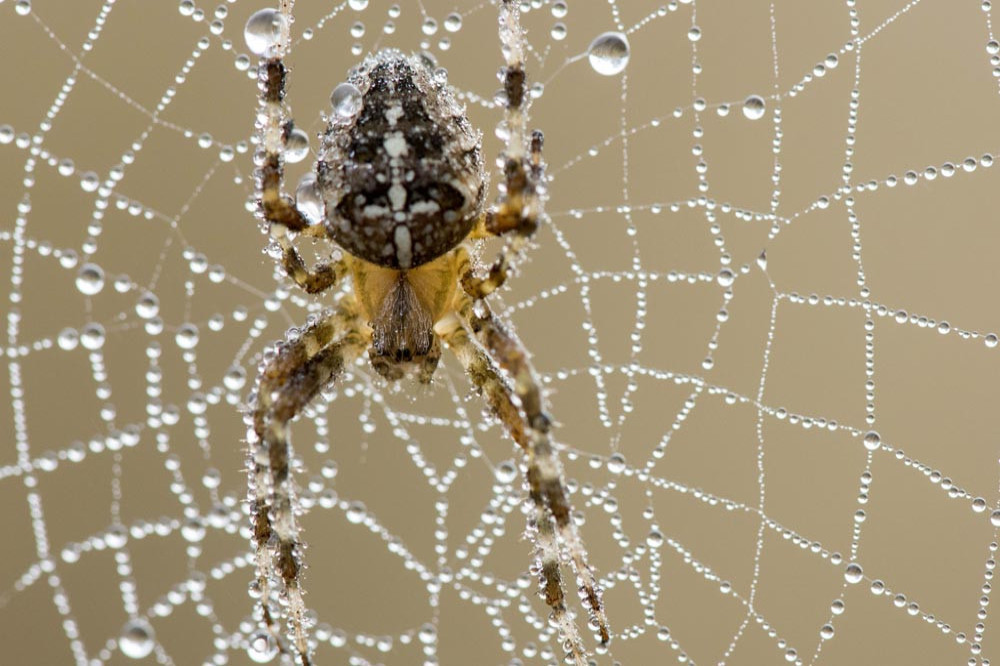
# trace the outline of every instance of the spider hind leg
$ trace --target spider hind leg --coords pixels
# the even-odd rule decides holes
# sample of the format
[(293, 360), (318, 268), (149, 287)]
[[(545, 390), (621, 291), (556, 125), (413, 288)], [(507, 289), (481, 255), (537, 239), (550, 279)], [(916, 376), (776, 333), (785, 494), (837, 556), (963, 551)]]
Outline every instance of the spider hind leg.
[(256, 585), (260, 594), (264, 624), (283, 651), (287, 652), (278, 617), (271, 612), (271, 571), (280, 579), (281, 591), (287, 602), (287, 616), (294, 651), (303, 666), (311, 666), (302, 585), (302, 552), (303, 548), (294, 508), (294, 487), (290, 470), (291, 451), (288, 425), (316, 395), (321, 389), (337, 379), (345, 366), (357, 356), (367, 340), (357, 327), (356, 317), (343, 310), (338, 310), (303, 331), (297, 339), (284, 344), (273, 358), (267, 360), (252, 398), (251, 427), (248, 435), (253, 537), (257, 574)]

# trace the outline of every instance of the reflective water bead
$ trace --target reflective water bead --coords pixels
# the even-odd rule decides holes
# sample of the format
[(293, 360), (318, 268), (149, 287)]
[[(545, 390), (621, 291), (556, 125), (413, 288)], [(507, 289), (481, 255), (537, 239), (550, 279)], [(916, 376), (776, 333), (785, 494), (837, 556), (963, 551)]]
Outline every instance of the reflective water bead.
[(97, 190), (100, 184), (98, 175), (92, 171), (85, 171), (80, 176), (80, 187), (86, 192), (93, 192)]
[(696, 42), (700, 40), (702, 35), (699, 26), (692, 26), (688, 31), (687, 36), (690, 42)]
[(562, 0), (558, 0), (558, 1), (552, 4), (551, 11), (552, 15), (556, 18), (562, 18), (566, 16), (568, 12), (568, 6), (566, 2)]
[(367, 513), (366, 505), (359, 501), (355, 501), (350, 504), (347, 509), (346, 514), (348, 521), (354, 524), (358, 524), (365, 520)]
[(291, 163), (297, 163), (305, 159), (309, 152), (309, 138), (305, 131), (295, 126), (286, 138), (283, 156), (286, 162)]
[(256, 663), (267, 663), (273, 660), (277, 656), (279, 649), (277, 642), (268, 631), (261, 629), (253, 633), (248, 637), (247, 652), (250, 659)]
[(80, 341), (85, 348), (92, 351), (100, 349), (104, 346), (105, 340), (105, 330), (102, 325), (93, 322), (86, 325), (82, 330), (80, 336)]
[(449, 32), (456, 32), (460, 30), (462, 26), (462, 16), (456, 12), (452, 12), (444, 20), (444, 27)]
[(354, 10), (359, 12), (365, 10), (368, 6), (370, 0), (349, 0), (348, 3), (349, 7)]
[(300, 213), (311, 223), (315, 224), (321, 222), (324, 216), (324, 204), (320, 190), (318, 186), (316, 174), (311, 171), (302, 176), (296, 188), (296, 206)]
[(495, 476), (498, 482), (505, 484), (512, 483), (517, 477), (517, 468), (513, 461), (507, 460), (497, 465), (495, 472)]
[(144, 291), (136, 303), (135, 308), (136, 314), (143, 319), (150, 319), (158, 314), (159, 303), (156, 295), (148, 291)]
[(141, 659), (149, 655), (155, 647), (155, 634), (151, 625), (143, 618), (127, 621), (122, 629), (118, 642), (119, 647), (123, 655), (133, 659)]
[(865, 448), (871, 451), (875, 451), (879, 449), (881, 445), (881, 441), (879, 433), (873, 430), (870, 430), (863, 435), (863, 441)]
[(72, 328), (65, 328), (57, 335), (57, 344), (60, 349), (67, 351), (75, 349), (79, 343), (79, 335), (78, 331)]
[(845, 580), (850, 584), (857, 584), (863, 580), (863, 569), (858, 563), (851, 563), (846, 567), (844, 575)]
[(256, 12), (248, 19), (244, 31), (244, 38), (250, 51), (259, 56), (268, 56), (273, 55), (273, 51), (279, 42), (287, 20), (277, 9), (267, 8)]
[(0, 125), (0, 144), (9, 144), (14, 140), (15, 134), (13, 127), (8, 124), (3, 124), (5, 125)]
[(623, 71), (628, 64), (630, 56), (630, 45), (625, 34), (618, 32), (605, 32), (593, 40), (588, 48), (588, 59), (591, 66), (597, 73), (607, 76), (613, 76)]
[(360, 91), (357, 87), (350, 83), (344, 83), (338, 84), (331, 94), (331, 102), (335, 113), (342, 118), (350, 118), (357, 114), (360, 110), (362, 105), (362, 96)]
[(623, 454), (616, 452), (610, 456), (607, 462), (607, 468), (610, 473), (618, 475), (623, 473), (626, 469), (626, 460)]
[(565, 24), (561, 22), (556, 22), (550, 30), (550, 35), (554, 40), (559, 41), (564, 40), (568, 33), (567, 28)]
[(820, 629), (820, 637), (824, 640), (828, 640), (834, 637), (835, 633), (834, 627), (829, 624), (824, 624)]
[(199, 338), (198, 327), (191, 323), (185, 323), (177, 331), (175, 335), (175, 341), (178, 346), (183, 349), (192, 349), (197, 346)]
[(31, 11), (31, 4), (30, 0), (18, 0), (15, 4), (15, 10), (17, 14), (23, 16), (29, 14)]
[(758, 95), (750, 95), (744, 100), (742, 108), (743, 115), (748, 119), (753, 120), (758, 120), (764, 116), (766, 108), (765, 100)]
[(104, 270), (99, 266), (92, 263), (85, 263), (79, 270), (76, 279), (76, 287), (83, 295), (96, 295), (102, 291), (104, 284)]

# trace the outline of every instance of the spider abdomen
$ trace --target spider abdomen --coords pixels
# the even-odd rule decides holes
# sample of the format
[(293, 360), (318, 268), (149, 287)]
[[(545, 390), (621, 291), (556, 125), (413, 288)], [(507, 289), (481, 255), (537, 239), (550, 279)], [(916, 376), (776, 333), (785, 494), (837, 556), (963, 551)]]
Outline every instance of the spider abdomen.
[(325, 199), (327, 233), (348, 252), (375, 265), (404, 270), (419, 266), (451, 250), (468, 235), (482, 210), (486, 187), (479, 132), (474, 130), (442, 73), (437, 73), (425, 58), (387, 49), (366, 58), (348, 77), (348, 84), (355, 87), (360, 101), (349, 115), (335, 113), (324, 134), (318, 167), (318, 181)]

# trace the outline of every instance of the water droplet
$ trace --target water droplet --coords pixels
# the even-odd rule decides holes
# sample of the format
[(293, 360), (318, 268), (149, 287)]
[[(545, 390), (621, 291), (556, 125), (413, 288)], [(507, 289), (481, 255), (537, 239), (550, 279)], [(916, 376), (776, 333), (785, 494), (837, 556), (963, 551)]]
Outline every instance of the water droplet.
[(104, 284), (104, 272), (99, 265), (91, 263), (86, 263), (79, 269), (76, 280), (76, 287), (83, 295), (96, 295), (102, 291)]
[(206, 530), (204, 523), (200, 518), (196, 517), (185, 521), (181, 528), (181, 534), (184, 539), (191, 543), (196, 543), (200, 542), (205, 538)]
[(630, 46), (625, 34), (618, 32), (607, 32), (600, 35), (592, 41), (588, 49), (588, 59), (592, 68), (598, 73), (607, 76), (613, 76), (623, 71), (629, 62), (630, 54)]
[(157, 296), (150, 291), (144, 291), (136, 303), (135, 308), (136, 314), (143, 319), (150, 319), (158, 314), (159, 304)]
[(436, 627), (429, 623), (425, 623), (420, 628), (418, 632), (418, 639), (425, 644), (432, 644), (436, 641), (437, 635)]
[(568, 12), (568, 6), (566, 2), (562, 0), (558, 0), (557, 2), (553, 3), (551, 10), (552, 15), (556, 18), (562, 18), (566, 16)]
[(751, 120), (758, 120), (764, 116), (766, 108), (765, 100), (758, 95), (750, 95), (745, 99), (742, 107), (742, 111), (745, 117)]
[(155, 646), (154, 631), (150, 624), (145, 619), (136, 619), (125, 622), (118, 640), (118, 645), (123, 655), (135, 659), (140, 659), (149, 655)]
[(244, 31), (244, 37), (249, 50), (259, 56), (271, 56), (279, 41), (287, 19), (277, 10), (269, 7), (256, 12), (248, 19)]
[(60, 349), (67, 351), (73, 350), (78, 346), (79, 340), (79, 332), (72, 328), (65, 328), (57, 335), (57, 344)]
[(497, 465), (495, 472), (495, 476), (498, 482), (505, 484), (512, 483), (517, 477), (517, 468), (514, 462), (510, 460), (506, 460)]
[(350, 504), (347, 509), (346, 514), (348, 521), (354, 524), (359, 524), (364, 520), (367, 514), (367, 510), (364, 504), (358, 500)]
[(300, 213), (311, 223), (316, 224), (322, 222), (325, 209), (315, 172), (308, 172), (300, 179), (296, 189), (296, 206)]
[(996, 40), (991, 40), (987, 42), (986, 49), (988, 54), (993, 55), (1000, 54), (1000, 43)]
[(987, 348), (993, 348), (997, 347), (999, 341), (997, 335), (993, 333), (985, 335), (984, 342)]
[(15, 135), (13, 127), (8, 124), (3, 124), (5, 125), (0, 125), (0, 144), (7, 144), (11, 143), (14, 139)]
[(81, 174), (80, 179), (80, 185), (83, 190), (87, 192), (93, 192), (97, 190), (100, 183), (98, 175), (92, 171), (86, 171)]
[(826, 624), (821, 627), (820, 632), (820, 637), (824, 640), (828, 640), (834, 637), (835, 631), (833, 626), (829, 624)]
[(863, 569), (858, 563), (851, 563), (846, 567), (844, 575), (845, 580), (850, 584), (855, 584), (860, 583), (863, 579)]
[(607, 468), (610, 473), (615, 474), (622, 474), (626, 468), (626, 461), (624, 455), (616, 452), (610, 456), (607, 462)]
[(185, 349), (192, 349), (197, 346), (199, 338), (199, 332), (196, 325), (189, 323), (185, 323), (177, 331), (175, 335), (175, 341), (180, 348)]
[(1000, 510), (993, 510), (990, 515), (990, 520), (991, 524), (995, 527), (1000, 527)]
[(735, 282), (735, 274), (729, 268), (724, 268), (717, 274), (717, 281), (720, 286), (729, 287)]
[(660, 548), (664, 543), (664, 536), (661, 531), (653, 527), (647, 536), (646, 541), (647, 545), (652, 548)]
[(444, 27), (449, 32), (456, 32), (460, 30), (462, 26), (462, 16), (456, 12), (452, 12), (444, 20)]
[(223, 382), (227, 389), (234, 391), (238, 391), (242, 389), (246, 382), (247, 375), (243, 367), (236, 365), (232, 365), (227, 371), (223, 379)]
[(567, 28), (565, 24), (561, 22), (556, 22), (550, 30), (550, 34), (553, 39), (557, 41), (561, 41), (565, 39), (568, 33)]
[(309, 152), (309, 137), (305, 131), (295, 126), (288, 135), (285, 142), (283, 157), (287, 163), (297, 163), (305, 159)]
[(349, 0), (348, 4), (351, 9), (355, 11), (364, 11), (368, 6), (370, 0)]
[(105, 342), (105, 330), (99, 323), (88, 323), (81, 332), (80, 340), (85, 349), (94, 351), (102, 348)]
[(698, 42), (701, 38), (701, 29), (697, 26), (692, 26), (689, 30), (687, 34), (688, 39), (692, 42)]
[(972, 507), (973, 511), (977, 513), (981, 513), (985, 511), (987, 507), (987, 503), (985, 499), (981, 497), (976, 497), (972, 503)]
[(423, 34), (430, 36), (435, 35), (438, 29), (438, 25), (436, 20), (428, 16), (423, 22), (421, 28)]
[(273, 660), (280, 650), (275, 639), (265, 630), (262, 629), (255, 632), (248, 637), (248, 642), (247, 653), (250, 659), (256, 663), (267, 663)]
[(338, 84), (331, 94), (331, 102), (335, 113), (342, 118), (350, 118), (356, 115), (360, 110), (362, 106), (362, 96), (360, 91), (357, 87), (350, 83), (344, 83)]
[(881, 444), (880, 434), (877, 431), (871, 430), (864, 434), (863, 441), (865, 448), (871, 451), (875, 451), (880, 448)]
[(661, 626), (657, 631), (657, 639), (662, 642), (670, 641), (671, 634), (670, 629), (666, 626)]
[(23, 16), (29, 14), (31, 11), (31, 4), (30, 0), (18, 0), (15, 4), (15, 10), (17, 14)]

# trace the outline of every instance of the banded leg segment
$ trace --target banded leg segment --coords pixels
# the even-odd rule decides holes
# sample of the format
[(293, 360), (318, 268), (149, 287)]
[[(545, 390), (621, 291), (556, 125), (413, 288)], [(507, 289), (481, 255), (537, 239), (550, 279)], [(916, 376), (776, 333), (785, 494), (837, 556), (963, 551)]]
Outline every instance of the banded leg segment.
[[(252, 426), (249, 432), (253, 538), (257, 569), (257, 583), (262, 600), (264, 622), (284, 651), (280, 623), (270, 610), (270, 572), (275, 571), (280, 578), (287, 604), (294, 649), (302, 666), (311, 666), (305, 622), (305, 607), (302, 588), (302, 547), (293, 503), (294, 489), (290, 473), (289, 423), (315, 396), (323, 387), (336, 380), (346, 364), (356, 358), (366, 344), (365, 336), (355, 329), (355, 322), (341, 311), (322, 320), (302, 333), (300, 338), (282, 348), (268, 363), (260, 378), (252, 411)], [(341, 328), (338, 323), (348, 318), (348, 329), (341, 339), (334, 340)]]
[(506, 102), (504, 112), (504, 122), (508, 137), (502, 157), (504, 165), (504, 187), (497, 205), (486, 213), (484, 226), (486, 233), (507, 238), (500, 254), (491, 266), (486, 277), (479, 278), (470, 273), (462, 277), (463, 289), (474, 298), (482, 298), (491, 293), (504, 283), (514, 260), (527, 244), (537, 229), (543, 209), (544, 197), (544, 163), (542, 157), (543, 137), (540, 131), (527, 132), (528, 89), (524, 63), (524, 33), (520, 23), (520, 6), (516, 0), (500, 0), (499, 15), (499, 32), (505, 59), (502, 75)]
[(551, 419), (544, 410), (544, 401), (540, 386), (525, 349), (489, 309), (483, 301), (476, 308), (481, 314), (473, 314), (470, 320), (475, 335), (494, 361), (510, 375), (518, 405), (529, 430), (529, 480), (532, 490), (550, 510), (555, 521), (558, 539), (569, 553), (578, 582), (593, 621), (597, 627), (603, 645), (610, 641), (610, 630), (599, 586), (593, 569), (588, 562), (587, 552), (571, 515), (571, 504), (566, 496), (562, 468), (550, 437)]
[(538, 492), (538, 475), (531, 438), (511, 392), (487, 352), (471, 337), (455, 316), (439, 324), (437, 330), (446, 344), (459, 360), (476, 389), (487, 403), (491, 411), (504, 425), (512, 438), (524, 450), (528, 460), (529, 494), (536, 509), (529, 521), (529, 533), (533, 533), (542, 593), (547, 605), (551, 608), (553, 620), (562, 639), (569, 642), (571, 655), (579, 666), (585, 663), (586, 653), (578, 630), (567, 608), (560, 566), (561, 559), (552, 512), (543, 495)]

